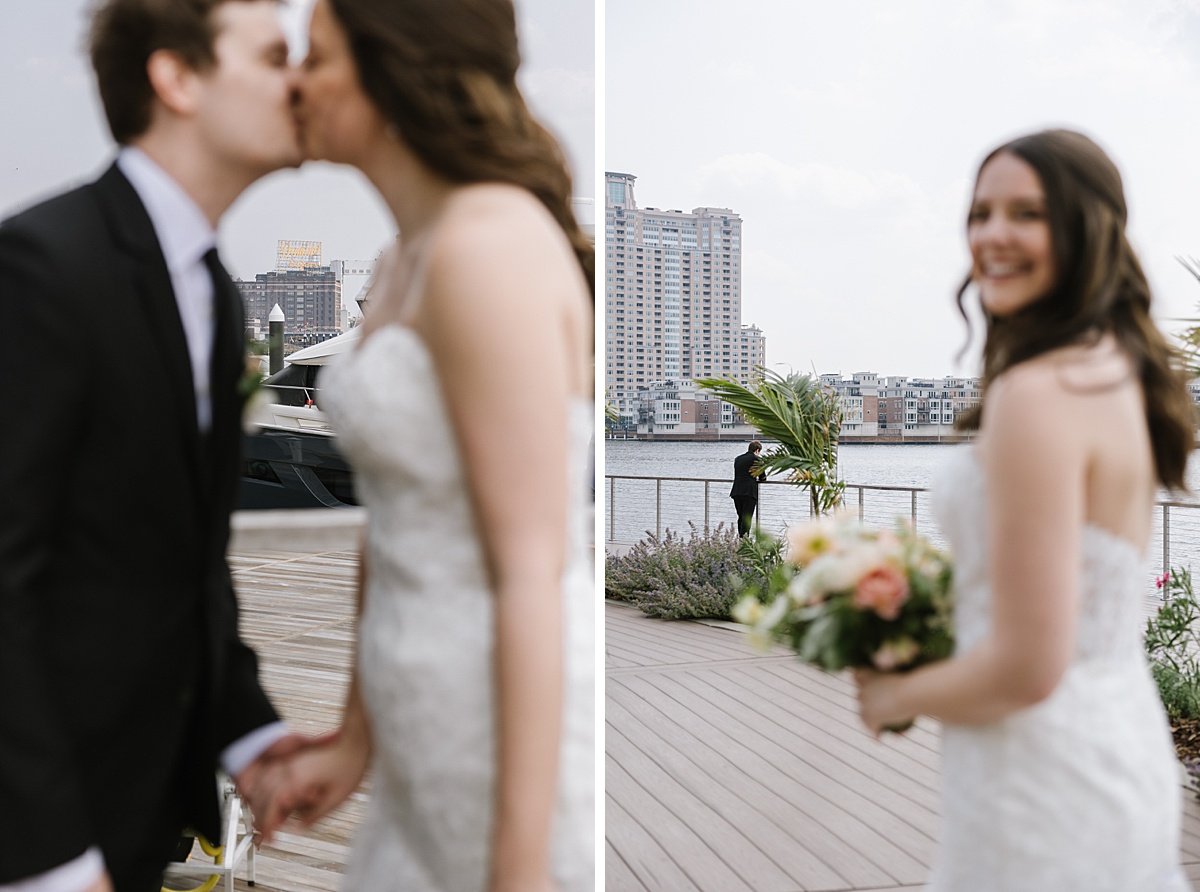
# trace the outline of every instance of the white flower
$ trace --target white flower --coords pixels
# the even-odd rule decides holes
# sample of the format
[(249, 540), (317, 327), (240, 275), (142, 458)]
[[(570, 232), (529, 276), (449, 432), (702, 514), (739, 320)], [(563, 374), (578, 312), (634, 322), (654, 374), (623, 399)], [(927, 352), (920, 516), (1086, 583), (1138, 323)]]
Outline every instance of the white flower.
[(874, 544), (860, 541), (849, 546), (845, 551), (823, 555), (812, 562), (802, 575), (813, 577), (806, 583), (810, 596), (816, 594), (818, 600), (832, 593), (847, 591), (854, 588), (860, 579), (881, 562), (882, 558), (879, 550)]
[(824, 518), (788, 529), (788, 545), (787, 560), (798, 567), (804, 567), (816, 558), (834, 549), (838, 532), (836, 524), (832, 519)]
[(247, 434), (255, 433), (258, 425), (270, 423), (274, 417), (270, 409), (271, 403), (269, 388), (259, 387), (250, 396), (243, 407), (242, 422), (243, 431)]
[(761, 619), (764, 611), (762, 604), (755, 595), (745, 595), (734, 606), (731, 611), (733, 619), (743, 624), (754, 625)]

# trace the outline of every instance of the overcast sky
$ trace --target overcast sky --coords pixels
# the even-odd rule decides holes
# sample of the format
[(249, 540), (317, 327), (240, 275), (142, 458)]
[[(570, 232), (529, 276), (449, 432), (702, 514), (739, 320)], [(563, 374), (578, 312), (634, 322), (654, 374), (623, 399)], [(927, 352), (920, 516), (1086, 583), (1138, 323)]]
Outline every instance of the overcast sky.
[[(93, 178), (109, 163), (115, 151), (106, 127), (83, 47), (88, 3), (83, 0), (24, 0), (6, 17), (0, 37), (0, 218), (64, 186)], [(366, 182), (352, 170), (322, 164), (274, 174), (254, 185), (227, 214), (219, 230), (222, 255), (232, 274), (246, 278), (274, 268), (276, 241), (281, 238), (323, 241), (325, 259), (371, 260), (395, 231), (390, 219)], [(560, 139), (572, 163), (577, 197), (592, 198), (595, 186), (594, 69), (595, 18), (593, 0), (516, 0), (524, 61), (520, 82), (534, 111)], [(294, 0), (286, 14), (296, 35), (307, 28), (307, 2)], [(359, 280), (346, 290), (352, 299)]]
[(1086, 131), (1112, 155), (1124, 175), (1132, 239), (1152, 282), (1160, 318), (1199, 315), (1200, 285), (1173, 258), (1200, 253), (1200, 0), (862, 0), (842, 3), (801, 0), (606, 0), (605, 167), (638, 176), (634, 191), (639, 205), (688, 210), (698, 206), (730, 207), (743, 217), (743, 321), (759, 323), (767, 334), (768, 364), (784, 363), (803, 371), (939, 376), (975, 372), (975, 355), (955, 363), (965, 332), (952, 298), (968, 267), (963, 220), (976, 169), (986, 151), (1008, 138), (1051, 125)]

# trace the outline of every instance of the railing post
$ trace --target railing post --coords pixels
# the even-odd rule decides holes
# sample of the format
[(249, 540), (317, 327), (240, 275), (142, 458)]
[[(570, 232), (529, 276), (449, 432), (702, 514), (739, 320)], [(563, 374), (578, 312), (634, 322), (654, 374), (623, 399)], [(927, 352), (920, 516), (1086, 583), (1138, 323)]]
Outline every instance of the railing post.
[(913, 528), (915, 531), (917, 524), (917, 489), (913, 488), (911, 491), (911, 519)]
[(709, 533), (710, 520), (709, 515), (709, 485), (710, 481), (706, 479), (704, 482), (704, 529), (706, 537)]
[(656, 534), (660, 539), (662, 535), (661, 518), (661, 496), (662, 478), (656, 478)]
[(858, 519), (861, 524), (864, 519), (864, 496), (865, 488), (862, 486), (858, 486)]
[[(1162, 534), (1163, 540), (1163, 574), (1168, 574), (1170, 567), (1169, 534), (1169, 506), (1165, 504), (1162, 506), (1163, 514), (1163, 530)], [(1164, 587), (1164, 593), (1168, 589)]]
[(609, 541), (615, 542), (615, 529), (616, 511), (617, 505), (615, 495), (616, 488), (615, 477), (610, 477), (610, 487), (609, 502), (610, 518)]

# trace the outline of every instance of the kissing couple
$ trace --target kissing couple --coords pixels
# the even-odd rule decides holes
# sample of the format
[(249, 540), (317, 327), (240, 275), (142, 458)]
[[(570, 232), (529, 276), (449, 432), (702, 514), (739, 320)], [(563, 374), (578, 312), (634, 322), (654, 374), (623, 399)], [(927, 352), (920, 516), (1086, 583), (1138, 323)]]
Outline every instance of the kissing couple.
[[(583, 484), (592, 415), (594, 250), (570, 213), (571, 180), (557, 143), (530, 114), (515, 81), (520, 59), (511, 0), (316, 0), (306, 61), (294, 69), (273, 0), (101, 0), (94, 9), (88, 45), (106, 116), (119, 153), (101, 177), (0, 223), (0, 306), (9, 336), (0, 357), (10, 435), (0, 441), (0, 676), (13, 679), (0, 718), (0, 890), (30, 892), (152, 892), (185, 826), (216, 839), (219, 821), (215, 770), (226, 770), (252, 805), (258, 830), (268, 838), (291, 813), (310, 823), (345, 799), (371, 766), (373, 795), (347, 868), (347, 890), (580, 890), (593, 888), (593, 577)], [(325, 371), (322, 395), (368, 511), (359, 575), (360, 618), (354, 671), (340, 728), (317, 739), (291, 734), (260, 687), (255, 655), (238, 636), (238, 609), (226, 556), (240, 463), (244, 323), (241, 299), (215, 252), (216, 228), (223, 213), (254, 180), (310, 157), (353, 165), (377, 188), (402, 235), (383, 268), (356, 349)]]

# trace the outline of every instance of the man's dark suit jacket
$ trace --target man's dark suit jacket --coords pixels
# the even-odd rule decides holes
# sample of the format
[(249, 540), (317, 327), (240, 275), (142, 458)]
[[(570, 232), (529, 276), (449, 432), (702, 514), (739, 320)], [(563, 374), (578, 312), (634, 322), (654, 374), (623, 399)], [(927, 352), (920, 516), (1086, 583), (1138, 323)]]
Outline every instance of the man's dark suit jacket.
[(217, 332), (212, 365), (212, 429), (206, 437), (198, 431), (190, 361), (169, 275), (149, 217), (131, 185), (114, 165), (98, 181), (52, 199), (0, 224), (0, 416), (0, 676), (6, 685), (0, 705), (0, 883), (57, 867), (99, 844), (119, 890), (124, 877), (144, 877), (147, 861), (164, 863), (185, 822), (215, 839), (219, 821), (214, 770), (223, 747), (277, 717), (258, 684), (255, 655), (237, 637), (237, 608), (225, 555), (238, 476), (244, 331), (241, 301), (227, 275), (215, 290)]
[(730, 497), (746, 496), (757, 498), (759, 489), (759, 479), (749, 472), (760, 456), (756, 453), (748, 451), (737, 456), (734, 461), (734, 476), (733, 485), (730, 493)]

